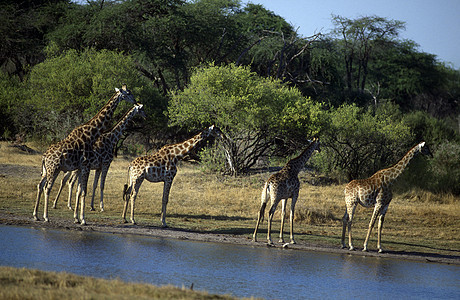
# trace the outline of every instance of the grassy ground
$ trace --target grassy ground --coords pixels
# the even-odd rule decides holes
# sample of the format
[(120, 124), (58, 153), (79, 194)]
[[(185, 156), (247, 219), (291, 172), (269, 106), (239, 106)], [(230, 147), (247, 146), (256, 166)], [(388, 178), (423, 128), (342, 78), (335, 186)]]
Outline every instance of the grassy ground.
[(236, 299), (229, 296), (212, 295), (204, 292), (198, 292), (188, 289), (169, 286), (157, 287), (145, 284), (131, 284), (125, 283), (119, 280), (108, 280), (85, 277), (64, 273), (47, 272), (27, 269), (20, 269), (8, 267), (0, 267), (0, 281), (1, 285), (0, 294), (0, 299), (106, 299)]
[[(201, 232), (223, 233), (251, 238), (260, 204), (260, 195), (263, 184), (270, 174), (266, 172), (238, 178), (225, 177), (201, 172), (198, 165), (184, 163), (180, 166), (171, 191), (166, 220), (170, 227)], [(422, 191), (411, 191), (395, 194), (386, 217), (383, 232), (382, 245), (386, 250), (441, 254), (446, 255), (460, 255), (460, 199), (450, 195), (436, 195)], [(341, 219), (345, 210), (343, 193), (344, 185), (311, 185), (321, 181), (319, 177), (306, 172), (300, 172), (301, 186), (300, 196), (296, 206), (295, 230), (297, 242), (339, 246), (342, 227)], [(23, 216), (32, 216), (36, 193), (36, 185), (40, 178), (41, 155), (27, 153), (2, 142), (0, 146), (0, 212), (11, 213)], [(118, 224), (122, 222), (121, 215), (123, 207), (122, 194), (123, 186), (127, 180), (127, 167), (132, 158), (119, 157), (113, 162), (108, 175), (104, 194), (105, 198), (105, 212), (89, 212), (89, 197), (87, 203), (86, 221), (90, 224)], [(161, 199), (163, 184), (143, 182), (136, 202), (135, 217), (139, 225), (160, 226)], [(359, 207), (356, 212), (353, 227), (355, 247), (361, 247), (366, 233), (372, 210)], [(73, 212), (67, 209), (67, 187), (59, 198), (58, 209), (50, 209), (49, 214), (50, 218), (64, 218), (73, 219)], [(274, 237), (278, 236), (279, 224), (279, 208), (274, 218)], [(369, 244), (369, 249), (376, 249), (376, 231), (375, 229)], [(59, 188), (61, 174), (53, 187), (52, 200)], [(261, 226), (259, 240), (265, 239), (266, 227), (265, 223)], [(91, 195), (92, 175), (90, 176), (88, 194)], [(43, 196), (39, 211), (40, 218), (43, 212)]]

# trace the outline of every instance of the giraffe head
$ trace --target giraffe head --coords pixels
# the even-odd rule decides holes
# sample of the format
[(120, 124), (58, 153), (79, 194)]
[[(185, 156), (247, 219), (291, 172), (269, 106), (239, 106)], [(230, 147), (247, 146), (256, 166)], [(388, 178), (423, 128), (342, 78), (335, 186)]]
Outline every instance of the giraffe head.
[(318, 137), (315, 136), (311, 142), (312, 146), (313, 144), (314, 150), (314, 151), (321, 152), (320, 146), (320, 142)]
[(222, 138), (224, 136), (223, 132), (219, 128), (214, 125), (211, 125), (210, 127), (204, 130), (201, 134), (201, 138), (204, 139), (209, 138), (207, 137), (211, 136), (218, 138)]
[(424, 155), (428, 156), (433, 157), (433, 155), (425, 141), (424, 143), (424, 141), (418, 144), (418, 152), (419, 152)]
[(129, 89), (128, 91), (126, 84), (123, 84), (121, 89), (115, 88), (116, 93), (117, 93), (116, 97), (118, 97), (120, 101), (123, 100), (124, 100), (133, 104), (137, 104), (136, 99), (135, 101), (134, 97), (130, 91)]
[(146, 116), (145, 112), (143, 108), (143, 104), (139, 103), (138, 102), (135, 106), (135, 113), (136, 113), (144, 119), (146, 118)]

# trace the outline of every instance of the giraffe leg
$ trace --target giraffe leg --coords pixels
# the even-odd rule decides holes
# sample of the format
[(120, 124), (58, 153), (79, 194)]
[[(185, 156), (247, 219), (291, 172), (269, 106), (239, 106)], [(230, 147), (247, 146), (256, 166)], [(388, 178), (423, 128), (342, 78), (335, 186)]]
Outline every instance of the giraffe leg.
[(347, 211), (346, 213), (348, 216), (348, 220), (347, 224), (348, 230), (349, 246), (349, 250), (352, 251), (354, 250), (354, 247), (352, 243), (352, 232), (351, 227), (352, 229), (352, 223), (354, 214), (356, 207), (356, 205), (352, 205), (351, 207), (347, 207)]
[(81, 180), (81, 204), (80, 215), (81, 225), (86, 225), (86, 222), (84, 217), (85, 211), (85, 201), (87, 190), (87, 183), (90, 169), (88, 168), (84, 168), (86, 169), (82, 169), (81, 174), (82, 172)]
[(76, 195), (75, 199), (74, 216), (74, 223), (76, 224), (80, 223), (80, 221), (78, 217), (78, 211), (79, 203), (82, 191), (81, 188), (81, 173), (78, 173), (76, 180), (77, 179), (78, 179)]
[(72, 198), (72, 194), (73, 188), (75, 184), (75, 183), (78, 179), (78, 172), (74, 172), (71, 177), (69, 181), (68, 182), (68, 205), (67, 205), (69, 210), (72, 210), (72, 206), (71, 204)]
[(258, 214), (258, 217), (252, 241), (255, 242), (257, 242), (257, 231), (261, 221), (263, 221), (265, 209), (266, 208), (266, 204), (268, 203), (264, 202), (261, 205), (261, 207)]
[(263, 220), (266, 207), (268, 201), (268, 197), (270, 194), (270, 187), (268, 183), (266, 183), (262, 191), (261, 198), (261, 206), (258, 215), (258, 217), (255, 229), (253, 236), (253, 240), (251, 241), (256, 242), (257, 240), (257, 231), (260, 224)]
[(378, 228), (378, 241), (377, 245), (378, 251), (379, 253), (383, 253), (383, 250), (381, 246), (381, 234), (383, 226), (384, 218), (385, 218), (385, 214), (381, 214), (379, 217)]
[(161, 221), (163, 229), (164, 228), (168, 227), (165, 221), (166, 212), (166, 208), (168, 203), (170, 190), (171, 189), (172, 181), (173, 180), (169, 181), (167, 179), (164, 183), (163, 193), (162, 204)]
[(347, 211), (348, 210), (346, 210), (344, 215), (342, 219), (343, 226), (342, 227), (342, 235), (341, 239), (342, 249), (344, 249), (346, 248), (345, 241), (346, 229), (348, 224), (349, 218)]
[[(130, 199), (131, 205), (131, 209), (130, 220), (132, 224), (136, 224), (134, 217), (134, 215), (135, 201), (140, 187), (142, 183), (143, 179), (142, 178), (136, 180), (131, 192)], [(125, 201), (125, 208), (124, 215), (126, 212), (127, 208), (127, 204)], [(125, 217), (125, 216), (126, 215), (122, 216)]]
[(59, 173), (60, 172), (56, 172), (50, 176), (49, 177), (47, 182), (45, 186), (44, 195), (44, 216), (43, 214), (44, 220), (45, 222), (49, 222), (48, 215), (48, 206), (50, 194), (52, 187), (56, 178)]
[(284, 243), (283, 233), (284, 231), (284, 225), (285, 215), (286, 209), (287, 199), (282, 199), (281, 202), (282, 202), (281, 205), (282, 210), (281, 215), (281, 225), (279, 239), (279, 243)]
[(129, 200), (131, 197), (132, 190), (133, 190), (132, 186), (131, 184), (128, 188), (128, 185), (125, 185), (123, 193), (123, 198), (124, 204), (123, 209), (122, 216), (124, 223), (127, 223), (126, 216)]
[(46, 176), (42, 176), (42, 177), (38, 185), (37, 186), (37, 196), (35, 205), (33, 215), (35, 221), (39, 221), (38, 214), (38, 209), (41, 195), (43, 191), (47, 180), (46, 181)]
[(54, 201), (53, 205), (53, 209), (56, 209), (57, 207), (57, 202), (59, 198), (64, 186), (69, 178), (71, 174), (70, 170), (69, 172), (66, 172), (64, 176), (61, 180), (60, 186)]
[(296, 202), (298, 197), (298, 192), (296, 196), (295, 194), (292, 198), (291, 206), (290, 211), (290, 243), (292, 244), (296, 244), (296, 243), (294, 239), (294, 215)]
[(366, 252), (367, 251), (368, 251), (367, 247), (368, 245), (368, 241), (370, 237), (371, 233), (378, 215), (380, 214), (381, 207), (377, 204), (374, 208), (373, 214), (370, 221), (369, 226), (366, 237), (364, 242), (364, 246), (362, 251)]
[(268, 220), (267, 235), (267, 241), (268, 245), (273, 245), (273, 242), (271, 238), (271, 226), (273, 217), (279, 200), (277, 201), (272, 201), (271, 206), (269, 212)]
[(91, 211), (95, 211), (94, 206), (94, 200), (97, 187), (99, 179), (101, 172), (102, 171), (98, 169), (94, 171), (96, 172), (95, 173), (93, 185), (93, 190), (91, 199), (90, 208)]
[[(86, 222), (84, 218), (85, 201), (87, 185), (88, 175), (88, 170), (83, 169), (79, 172), (78, 179), (77, 191), (76, 195), (74, 213), (74, 221), (76, 224), (79, 223), (82, 225), (86, 225)], [(80, 220), (78, 217), (78, 210), (80, 204)]]
[(102, 212), (104, 211), (103, 196), (104, 189), (105, 185), (106, 178), (108, 173), (108, 168), (103, 168), (101, 173), (100, 190), (100, 211)]

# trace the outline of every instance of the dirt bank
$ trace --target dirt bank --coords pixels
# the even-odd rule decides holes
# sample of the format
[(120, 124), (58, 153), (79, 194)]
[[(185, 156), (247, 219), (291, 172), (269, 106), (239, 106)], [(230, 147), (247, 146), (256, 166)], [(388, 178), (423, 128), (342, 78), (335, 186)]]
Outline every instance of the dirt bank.
[[(54, 218), (48, 223), (41, 221), (35, 221), (30, 217), (16, 216), (12, 214), (0, 213), (0, 224), (6, 225), (68, 230), (91, 231), (95, 232), (119, 234), (131, 234), (187, 240), (210, 242), (226, 243), (240, 245), (245, 245), (255, 247), (267, 247), (266, 243), (262, 241), (255, 243), (248, 238), (236, 235), (224, 234), (207, 233), (179, 230), (172, 228), (163, 228), (148, 226), (125, 224), (109, 224), (105, 225), (97, 224), (91, 224), (84, 226), (78, 224), (74, 224), (72, 220), (66, 220)], [(333, 247), (316, 244), (304, 243), (289, 245), (283, 249), (287, 251), (297, 250), (335, 253), (345, 255), (354, 255), (370, 257), (401, 259), (432, 263), (440, 263), (460, 265), (460, 256), (454, 255), (442, 255), (434, 253), (428, 253), (397, 251), (390, 251), (380, 254), (375, 251), (364, 252), (358, 251), (350, 251), (337, 247)], [(275, 243), (275, 247), (280, 248), (284, 245)]]

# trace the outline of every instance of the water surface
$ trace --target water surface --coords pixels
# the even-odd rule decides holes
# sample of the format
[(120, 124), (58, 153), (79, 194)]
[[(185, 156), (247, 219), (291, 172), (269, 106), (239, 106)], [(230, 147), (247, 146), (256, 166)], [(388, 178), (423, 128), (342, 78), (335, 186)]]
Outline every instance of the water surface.
[(141, 282), (159, 285), (170, 284), (181, 287), (194, 285), (194, 289), (220, 294), (228, 294), (239, 297), (262, 297), (268, 299), (348, 298), (439, 299), (460, 299), (460, 266), (368, 257), (300, 251), (288, 249), (255, 247), (225, 244), (188, 241), (132, 235), (125, 235), (29, 228), (0, 225), (0, 265), (33, 268), (51, 271), (64, 271), (82, 275), (106, 278), (117, 278), (131, 282)]

